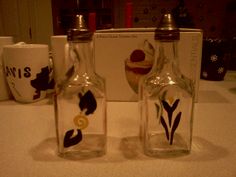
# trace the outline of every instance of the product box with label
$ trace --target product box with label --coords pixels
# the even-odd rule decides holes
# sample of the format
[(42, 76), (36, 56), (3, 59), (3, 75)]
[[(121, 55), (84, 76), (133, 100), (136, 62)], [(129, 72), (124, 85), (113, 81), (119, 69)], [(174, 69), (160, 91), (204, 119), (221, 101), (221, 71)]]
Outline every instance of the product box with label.
[[(154, 35), (155, 28), (131, 28), (129, 29), (113, 29), (96, 31), (94, 36), (95, 50), (95, 69), (97, 73), (106, 79), (107, 101), (138, 101), (137, 88), (139, 79), (150, 71), (155, 56), (156, 50)], [(195, 101), (197, 101), (198, 93), (198, 86), (200, 77), (200, 73), (202, 49), (202, 31), (199, 29), (180, 29), (180, 40), (178, 44), (178, 58), (180, 70), (185, 76), (194, 81), (195, 89)]]

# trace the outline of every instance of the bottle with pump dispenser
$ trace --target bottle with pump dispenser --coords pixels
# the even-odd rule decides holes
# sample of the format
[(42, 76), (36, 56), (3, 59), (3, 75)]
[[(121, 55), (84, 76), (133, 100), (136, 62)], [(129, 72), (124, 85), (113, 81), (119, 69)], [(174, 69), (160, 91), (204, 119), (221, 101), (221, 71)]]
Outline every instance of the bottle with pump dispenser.
[(155, 32), (156, 50), (157, 51), (154, 64), (150, 73), (143, 77), (139, 85), (139, 96), (141, 120), (140, 131), (141, 141), (144, 153), (149, 156), (160, 157), (168, 157), (181, 155), (190, 153), (191, 148), (192, 136), (194, 96), (194, 90), (192, 81), (181, 74), (181, 72), (178, 66), (178, 53), (177, 46), (180, 36), (179, 29), (176, 27), (171, 14), (164, 14), (158, 27)]
[(105, 83), (103, 79), (95, 73), (93, 64), (93, 34), (86, 26), (83, 15), (76, 15), (74, 28), (68, 31), (69, 57), (71, 63), (73, 64), (66, 73), (67, 77), (60, 86), (56, 89), (56, 93), (54, 99), (54, 104), (58, 150), (60, 156), (70, 158), (87, 158), (100, 156), (106, 154), (106, 138), (107, 134), (106, 121), (106, 104)]

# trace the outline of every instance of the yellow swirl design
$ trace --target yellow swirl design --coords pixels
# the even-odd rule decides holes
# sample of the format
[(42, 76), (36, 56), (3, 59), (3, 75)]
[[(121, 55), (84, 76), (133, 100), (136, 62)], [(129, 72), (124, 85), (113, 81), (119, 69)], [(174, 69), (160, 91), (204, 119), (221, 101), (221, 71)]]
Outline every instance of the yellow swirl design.
[(88, 120), (85, 116), (81, 115), (78, 115), (74, 117), (74, 124), (79, 128), (77, 129), (81, 129), (81, 130), (86, 128), (86, 126), (87, 128), (89, 123)]

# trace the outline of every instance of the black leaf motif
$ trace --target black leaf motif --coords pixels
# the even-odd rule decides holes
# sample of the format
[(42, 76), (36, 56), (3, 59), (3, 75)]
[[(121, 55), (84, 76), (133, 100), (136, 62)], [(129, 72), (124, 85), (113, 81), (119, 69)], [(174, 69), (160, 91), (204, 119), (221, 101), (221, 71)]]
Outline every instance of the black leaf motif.
[(97, 103), (95, 98), (93, 94), (89, 89), (83, 96), (80, 92), (79, 94), (80, 95), (78, 95), (80, 99), (79, 106), (81, 110), (87, 109), (86, 110), (85, 114), (87, 115), (91, 114), (95, 111), (97, 107)]
[(176, 117), (172, 128), (171, 130), (171, 134), (170, 145), (172, 145), (174, 136), (174, 134), (179, 124), (181, 117), (182, 112), (179, 112)]
[(161, 115), (161, 123), (165, 130), (166, 136), (169, 141), (169, 134), (167, 124), (166, 124), (164, 119)]
[(68, 130), (65, 135), (64, 140), (64, 146), (65, 148), (78, 144), (82, 139), (82, 133), (80, 129), (77, 129), (77, 135), (71, 138), (72, 134), (73, 136), (74, 129), (70, 130)]
[(174, 111), (178, 105), (178, 104), (180, 100), (178, 98), (174, 103), (172, 107), (173, 112)]
[(162, 102), (164, 109), (167, 111), (168, 115), (169, 125), (171, 128), (172, 122), (172, 115), (174, 111), (178, 105), (179, 101), (179, 99), (177, 99), (171, 107), (165, 100), (162, 100)]

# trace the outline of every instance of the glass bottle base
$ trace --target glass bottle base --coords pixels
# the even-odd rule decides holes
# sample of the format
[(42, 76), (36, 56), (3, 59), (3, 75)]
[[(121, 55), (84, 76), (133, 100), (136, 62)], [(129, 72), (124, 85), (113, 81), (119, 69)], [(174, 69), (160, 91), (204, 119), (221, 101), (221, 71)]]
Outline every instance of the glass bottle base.
[(103, 135), (98, 135), (86, 134), (88, 135), (83, 135), (83, 140), (77, 145), (67, 148), (65, 148), (59, 149), (58, 155), (63, 158), (74, 160), (78, 159), (86, 159), (98, 157), (102, 156), (106, 154), (106, 137)]
[(104, 155), (105, 155), (106, 151), (105, 150), (103, 151), (83, 151), (77, 152), (79, 151), (75, 152), (71, 151), (71, 152), (58, 153), (58, 156), (63, 158), (73, 160), (88, 159), (93, 158), (100, 157)]
[(148, 150), (144, 150), (144, 154), (151, 157), (164, 158), (168, 158), (175, 157), (184, 156), (190, 154), (190, 150), (171, 150), (173, 151), (169, 150), (170, 151), (162, 150), (156, 150), (146, 149)]
[(170, 144), (166, 137), (167, 136), (163, 133), (164, 134), (153, 134), (148, 137), (148, 142), (146, 143), (144, 143), (144, 154), (148, 155), (147, 156), (168, 158), (169, 157), (176, 157), (186, 155), (190, 153), (190, 148), (180, 135), (176, 134), (174, 139), (173, 144)]

